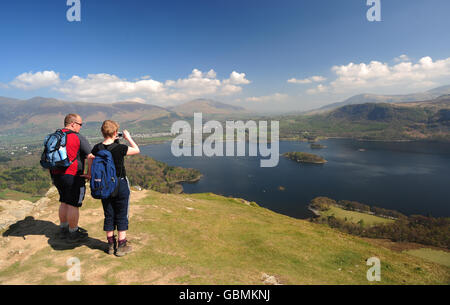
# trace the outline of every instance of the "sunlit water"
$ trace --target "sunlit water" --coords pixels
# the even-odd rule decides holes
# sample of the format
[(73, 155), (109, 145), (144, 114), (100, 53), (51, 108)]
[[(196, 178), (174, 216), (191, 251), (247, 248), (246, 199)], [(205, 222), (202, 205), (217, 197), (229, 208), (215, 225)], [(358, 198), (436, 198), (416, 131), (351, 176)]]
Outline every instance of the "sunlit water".
[(169, 143), (149, 145), (142, 148), (143, 153), (171, 165), (194, 168), (200, 170), (204, 176), (198, 183), (182, 185), (185, 193), (211, 192), (228, 196), (244, 198), (276, 212), (298, 218), (304, 218), (312, 215), (306, 207), (312, 198), (319, 196), (326, 196), (337, 200), (344, 199), (357, 201), (367, 204), (397, 210), (406, 214), (418, 214), (450, 217), (450, 144), (407, 142), (398, 143), (388, 142), (364, 142), (352, 140), (331, 139), (320, 142), (328, 147), (324, 149), (311, 149), (308, 143), (284, 141), (280, 142), (280, 154), (290, 151), (298, 151), (309, 152), (323, 156), (329, 162), (322, 165), (296, 163), (281, 156), (277, 168), (260, 168), (260, 157), (173, 157)]

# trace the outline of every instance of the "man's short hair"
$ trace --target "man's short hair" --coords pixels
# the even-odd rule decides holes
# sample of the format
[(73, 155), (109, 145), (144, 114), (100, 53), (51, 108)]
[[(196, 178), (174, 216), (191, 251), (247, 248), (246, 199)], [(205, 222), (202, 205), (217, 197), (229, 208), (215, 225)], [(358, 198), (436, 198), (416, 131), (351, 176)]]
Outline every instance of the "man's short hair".
[(111, 120), (105, 120), (102, 125), (101, 130), (103, 137), (108, 138), (106, 137), (112, 138), (114, 135), (118, 130), (120, 125), (116, 122)]
[(73, 123), (77, 121), (77, 120), (82, 117), (81, 116), (77, 114), (70, 114), (66, 115), (66, 116), (64, 120), (64, 126), (68, 126)]

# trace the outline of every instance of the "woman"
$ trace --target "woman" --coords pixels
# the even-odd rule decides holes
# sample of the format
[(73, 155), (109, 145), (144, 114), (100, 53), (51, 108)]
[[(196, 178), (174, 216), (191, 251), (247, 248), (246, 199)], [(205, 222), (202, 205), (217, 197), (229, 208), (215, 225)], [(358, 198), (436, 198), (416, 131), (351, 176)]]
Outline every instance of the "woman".
[[(140, 150), (138, 146), (133, 140), (127, 130), (123, 130), (123, 138), (129, 142), (130, 146), (118, 143), (118, 136), (119, 124), (111, 120), (107, 120), (102, 123), (101, 131), (104, 138), (104, 141), (95, 145), (92, 150), (92, 154), (95, 155), (102, 149), (109, 149), (113, 158), (117, 176), (119, 183), (117, 195), (106, 199), (102, 199), (102, 203), (105, 217), (104, 224), (104, 230), (106, 234), (109, 246), (108, 253), (122, 256), (132, 251), (131, 246), (127, 244), (126, 233), (128, 229), (128, 215), (130, 190), (128, 181), (126, 177), (126, 172), (124, 164), (124, 157), (127, 156), (139, 154)], [(114, 232), (115, 228), (118, 232), (118, 246)]]

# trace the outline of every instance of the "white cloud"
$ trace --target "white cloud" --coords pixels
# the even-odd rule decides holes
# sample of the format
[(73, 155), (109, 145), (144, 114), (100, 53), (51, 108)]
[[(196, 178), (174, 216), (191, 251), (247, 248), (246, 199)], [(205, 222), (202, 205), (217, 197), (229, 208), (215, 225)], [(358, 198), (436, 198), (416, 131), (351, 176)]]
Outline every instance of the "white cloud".
[(226, 96), (239, 93), (242, 91), (242, 87), (234, 85), (228, 84), (224, 84), (220, 89), (220, 90), (217, 95)]
[(146, 101), (157, 104), (161, 104), (182, 102), (191, 99), (204, 97), (223, 96), (228, 96), (242, 92), (242, 86), (251, 83), (246, 77), (246, 74), (233, 71), (228, 78), (221, 80), (217, 78), (217, 74), (212, 68), (207, 72), (203, 72), (198, 69), (193, 69), (188, 77), (175, 80), (158, 81), (153, 79), (148, 75), (137, 78), (132, 81), (108, 73), (89, 74), (85, 77), (75, 75), (66, 80), (61, 80), (58, 73), (51, 71), (45, 71), (33, 73), (24, 73), (16, 77), (10, 84), (15, 87), (24, 90), (29, 90), (47, 87), (62, 94), (66, 98), (79, 101), (102, 102), (109, 103), (119, 101), (133, 101), (142, 102)]
[(292, 78), (287, 81), (288, 83), (303, 84), (309, 84), (315, 82), (322, 82), (326, 80), (326, 78), (321, 76), (314, 76), (304, 79), (300, 79)]
[(394, 58), (394, 62), (403, 62), (410, 61), (410, 59), (407, 55), (403, 54), (404, 55), (400, 55), (399, 57)]
[(228, 80), (224, 80), (224, 83), (229, 83), (235, 85), (249, 84), (251, 82), (245, 78), (247, 74), (243, 73), (239, 73), (235, 71), (234, 71), (230, 74), (230, 78)]
[(205, 74), (201, 71), (197, 69), (194, 69), (188, 77), (189, 78), (178, 79), (177, 81), (169, 80), (165, 81), (165, 89), (172, 89), (172, 91), (178, 91), (190, 96), (197, 96), (208, 95), (216, 93), (219, 89), (221, 85), (221, 81), (214, 78), (209, 78), (216, 73), (212, 70)]
[(216, 73), (212, 68), (206, 75), (207, 78), (214, 78), (212, 79), (216, 78)]
[(24, 90), (33, 90), (52, 86), (56, 85), (60, 82), (59, 73), (52, 71), (46, 71), (40, 72), (40, 71), (35, 73), (29, 72), (23, 73), (16, 77), (10, 84), (15, 87)]
[[(450, 82), (450, 58), (435, 60), (428, 56), (423, 57), (415, 63), (406, 55), (401, 55), (394, 59), (394, 64), (387, 63), (374, 60), (368, 63), (355, 63), (351, 62), (344, 65), (333, 66), (331, 70), (336, 76), (328, 82), (320, 84), (313, 88), (306, 90), (307, 95), (320, 95), (324, 93), (332, 94), (351, 95), (370, 91), (381, 94), (399, 94), (417, 92), (424, 90)], [(318, 77), (311, 77), (303, 80), (291, 79), (287, 82), (294, 83), (310, 84), (316, 81), (323, 81)]]
[(450, 75), (450, 58), (434, 61), (428, 56), (420, 59), (417, 63), (409, 62), (402, 62), (391, 66), (388, 64), (377, 61), (373, 61), (368, 64), (364, 63), (357, 64), (351, 63), (345, 65), (332, 67), (332, 71), (336, 74), (337, 78), (329, 84), (335, 91), (340, 92), (356, 89), (379, 88), (418, 88), (430, 86), (436, 81), (443, 78), (448, 78)]
[(183, 100), (211, 95), (226, 96), (236, 94), (242, 91), (241, 85), (245, 85), (251, 82), (245, 78), (247, 74), (233, 71), (228, 79), (220, 80), (216, 78), (217, 76), (216, 72), (212, 69), (205, 73), (197, 69), (194, 69), (188, 78), (178, 79), (177, 81), (169, 80), (164, 83), (169, 92), (166, 98), (170, 100)]
[(249, 97), (245, 99), (248, 102), (256, 102), (260, 103), (265, 102), (280, 102), (286, 100), (289, 96), (286, 94), (276, 93), (274, 94), (265, 96), (253, 97)]
[(61, 86), (56, 87), (55, 90), (62, 93), (68, 97), (78, 100), (83, 101), (113, 102), (127, 98), (135, 98), (148, 96), (164, 91), (163, 84), (155, 80), (147, 79), (131, 82), (113, 75), (103, 73), (99, 74), (90, 74), (85, 78), (76, 75), (61, 84)]
[(145, 99), (138, 97), (134, 97), (136, 98), (132, 98), (123, 100), (125, 102), (132, 102), (141, 103), (145, 104), (146, 103)]
[(306, 92), (311, 95), (321, 93), (327, 92), (329, 89), (328, 87), (322, 84), (318, 84), (315, 88), (308, 89)]

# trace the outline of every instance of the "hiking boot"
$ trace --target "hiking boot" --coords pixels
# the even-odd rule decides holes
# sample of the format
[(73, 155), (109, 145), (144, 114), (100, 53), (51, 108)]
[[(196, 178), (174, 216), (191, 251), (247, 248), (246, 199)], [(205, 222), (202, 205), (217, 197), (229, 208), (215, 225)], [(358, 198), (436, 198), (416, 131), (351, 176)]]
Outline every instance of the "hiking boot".
[(119, 241), (119, 244), (115, 255), (120, 257), (125, 255), (131, 252), (132, 251), (132, 247), (127, 243), (129, 242), (125, 240), (124, 242)]
[(57, 237), (60, 239), (67, 239), (69, 233), (69, 229), (66, 227), (62, 227), (64, 228), (60, 228), (59, 232), (57, 233)]
[(83, 241), (87, 239), (88, 235), (87, 231), (81, 228), (78, 228), (77, 231), (73, 232), (69, 232), (67, 236), (67, 241), (71, 243), (74, 243)]
[(107, 253), (110, 255), (115, 254), (115, 253), (117, 249), (117, 242), (115, 237), (114, 235), (112, 240), (108, 240), (108, 248)]

